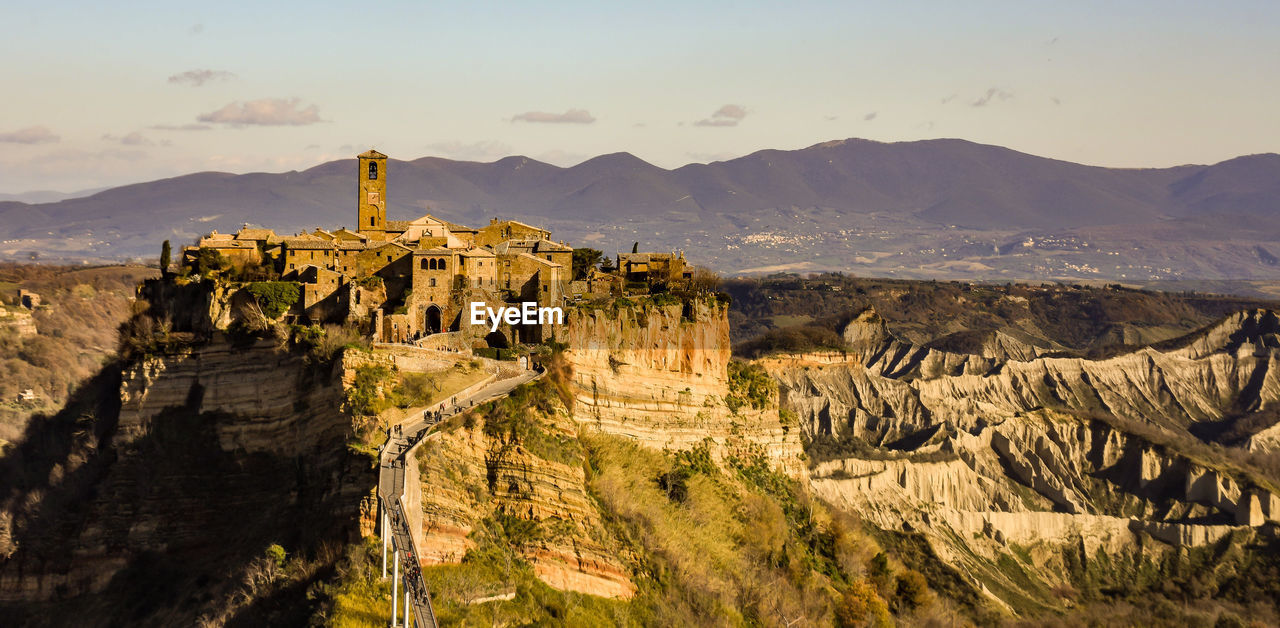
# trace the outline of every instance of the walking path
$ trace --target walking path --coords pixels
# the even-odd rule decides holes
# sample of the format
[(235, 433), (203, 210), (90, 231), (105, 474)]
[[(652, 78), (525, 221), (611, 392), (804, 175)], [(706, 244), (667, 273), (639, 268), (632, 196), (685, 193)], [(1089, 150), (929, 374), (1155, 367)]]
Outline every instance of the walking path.
[(383, 542), (383, 578), (387, 575), (387, 550), (390, 543), (393, 559), (392, 625), (397, 626), (397, 611), (400, 595), (400, 563), (404, 562), (404, 626), (408, 626), (409, 607), (412, 607), (416, 625), (420, 628), (436, 628), (437, 624), (429, 593), (422, 579), (417, 558), (419, 554), (414, 542), (412, 531), (422, 529), (421, 508), (405, 508), (406, 471), (416, 464), (412, 453), (436, 424), (473, 407), (507, 395), (516, 387), (541, 377), (545, 372), (529, 370), (505, 379), (497, 379), (497, 373), (449, 398), (412, 415), (388, 430), (388, 438), (379, 455), (380, 471), (378, 492), (381, 512), (380, 523)]

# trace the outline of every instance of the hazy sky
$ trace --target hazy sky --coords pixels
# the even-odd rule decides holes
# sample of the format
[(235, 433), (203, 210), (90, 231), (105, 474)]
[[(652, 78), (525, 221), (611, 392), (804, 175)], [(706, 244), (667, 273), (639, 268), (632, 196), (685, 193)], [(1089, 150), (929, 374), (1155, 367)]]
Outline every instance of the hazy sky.
[(930, 2), (649, 2), (610, 7), (601, 2), (224, 2), (1, 3), (0, 192), (84, 189), (205, 170), (278, 171), (303, 168), (374, 147), (399, 159), (430, 155), (487, 161), (518, 153), (566, 166), (601, 153), (628, 151), (662, 167), (734, 157), (764, 148), (796, 148), (831, 139), (857, 137), (886, 141), (957, 137), (1083, 163), (1135, 167), (1214, 162), (1242, 154), (1280, 150), (1280, 2), (953, 0)]

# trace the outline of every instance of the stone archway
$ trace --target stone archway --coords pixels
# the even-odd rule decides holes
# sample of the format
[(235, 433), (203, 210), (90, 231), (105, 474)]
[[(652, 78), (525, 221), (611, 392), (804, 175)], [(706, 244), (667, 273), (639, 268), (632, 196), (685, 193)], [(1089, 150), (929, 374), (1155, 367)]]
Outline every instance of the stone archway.
[(426, 308), (424, 316), (424, 327), (423, 325), (424, 334), (434, 334), (442, 331), (442, 313), (439, 306), (432, 304)]
[(489, 348), (497, 348), (502, 349), (509, 348), (509, 342), (506, 336), (500, 331), (494, 331), (485, 336), (485, 341)]

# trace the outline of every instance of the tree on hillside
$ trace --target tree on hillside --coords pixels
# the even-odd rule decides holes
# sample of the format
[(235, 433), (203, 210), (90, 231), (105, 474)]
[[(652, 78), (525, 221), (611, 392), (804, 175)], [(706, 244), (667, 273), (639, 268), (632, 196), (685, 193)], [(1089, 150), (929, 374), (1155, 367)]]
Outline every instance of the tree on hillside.
[(602, 251), (591, 248), (574, 248), (572, 255), (572, 273), (575, 280), (585, 278), (590, 270), (602, 261), (603, 255)]
[(616, 269), (615, 264), (613, 258), (609, 257), (604, 257), (601, 263), (600, 267), (602, 272), (609, 273), (613, 273)]
[(696, 267), (693, 272), (691, 283), (691, 287), (696, 291), (705, 293), (716, 292), (719, 288), (721, 282), (719, 275), (709, 269), (702, 267)]
[(638, 253), (638, 242), (634, 242), (632, 248), (631, 253), (634, 254)]
[(171, 246), (170, 241), (166, 239), (163, 243), (160, 257), (159, 266), (162, 276), (167, 276), (171, 261)]

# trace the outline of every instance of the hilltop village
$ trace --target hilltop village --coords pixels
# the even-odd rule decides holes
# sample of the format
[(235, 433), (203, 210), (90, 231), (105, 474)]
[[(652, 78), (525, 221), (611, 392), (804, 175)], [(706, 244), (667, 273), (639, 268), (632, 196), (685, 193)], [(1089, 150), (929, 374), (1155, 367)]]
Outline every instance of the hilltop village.
[(547, 325), (502, 325), (496, 330), (470, 325), (468, 314), (471, 302), (498, 309), (508, 304), (535, 303), (540, 307), (560, 307), (574, 302), (648, 292), (652, 285), (692, 280), (692, 270), (681, 252), (619, 254), (598, 267), (599, 252), (586, 249), (575, 270), (575, 251), (567, 242), (553, 240), (549, 230), (517, 221), (493, 219), (477, 229), (426, 215), (407, 221), (387, 220), (387, 156), (372, 149), (358, 156), (356, 228), (322, 229), (282, 237), (269, 229), (245, 227), (233, 235), (213, 232), (182, 252), (181, 268), (184, 276), (198, 275), (212, 267), (235, 267), (244, 280), (294, 282), (302, 287), (296, 299), (289, 302), (286, 316), (299, 323), (367, 323), (369, 336), (380, 342), (418, 342), (449, 331), (450, 340), (470, 344), (483, 340), (488, 347), (504, 348), (513, 344), (543, 342), (554, 336)]

